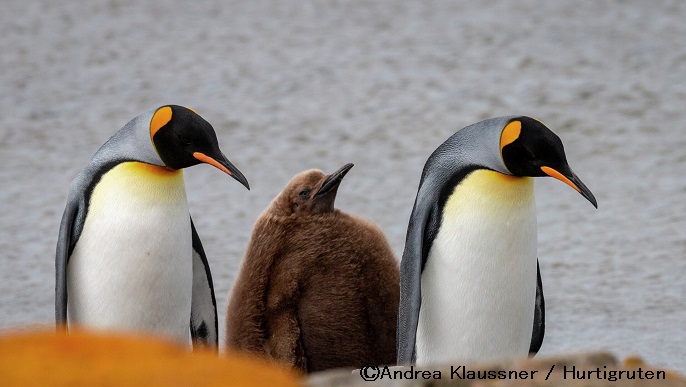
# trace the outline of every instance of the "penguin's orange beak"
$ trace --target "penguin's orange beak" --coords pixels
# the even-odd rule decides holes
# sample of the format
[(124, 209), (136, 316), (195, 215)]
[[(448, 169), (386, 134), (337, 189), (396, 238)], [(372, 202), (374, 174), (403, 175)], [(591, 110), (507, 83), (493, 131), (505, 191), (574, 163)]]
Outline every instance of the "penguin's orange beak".
[(202, 162), (213, 166), (219, 169), (227, 174), (231, 176), (243, 185), (250, 191), (249, 183), (243, 174), (220, 152), (220, 156), (215, 158), (209, 156), (203, 153), (199, 152), (194, 152), (193, 157)]
[(541, 171), (547, 175), (559, 180), (570, 186), (578, 192), (590, 202), (597, 208), (597, 201), (592, 193), (571, 169), (567, 167), (563, 173), (553, 168), (545, 166), (541, 166)]

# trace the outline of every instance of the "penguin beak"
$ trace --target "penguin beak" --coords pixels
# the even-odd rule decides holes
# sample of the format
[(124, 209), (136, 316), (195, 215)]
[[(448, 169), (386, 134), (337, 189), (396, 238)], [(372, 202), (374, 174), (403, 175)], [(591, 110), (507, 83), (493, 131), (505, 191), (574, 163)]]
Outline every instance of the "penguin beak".
[(332, 191), (336, 191), (343, 178), (354, 165), (355, 164), (349, 163), (338, 170), (329, 176), (327, 178), (322, 185), (314, 197), (315, 199), (324, 195)]
[(219, 152), (219, 155), (215, 157), (211, 157), (200, 152), (194, 152), (193, 157), (202, 162), (213, 166), (219, 169), (227, 174), (231, 176), (239, 182), (249, 190), (250, 190), (249, 184), (247, 180), (243, 174), (233, 165), (223, 153)]
[(547, 166), (543, 166), (541, 169), (543, 173), (561, 181), (575, 189), (577, 191), (592, 204), (593, 204), (596, 209), (598, 208), (596, 199), (592, 193), (578, 177), (569, 167), (565, 167), (562, 172)]

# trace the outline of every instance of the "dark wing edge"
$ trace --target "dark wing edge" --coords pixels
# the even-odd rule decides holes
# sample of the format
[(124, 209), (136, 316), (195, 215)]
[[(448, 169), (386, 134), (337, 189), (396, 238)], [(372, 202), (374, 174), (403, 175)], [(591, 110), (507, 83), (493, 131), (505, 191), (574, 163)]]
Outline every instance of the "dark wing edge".
[(416, 361), (416, 335), (421, 305), (421, 275), (426, 257), (425, 245), (427, 241), (425, 235), (427, 225), (435, 215), (435, 208), (431, 205), (421, 205), (418, 198), (409, 221), (405, 247), (400, 266), (400, 296), (396, 336), (397, 342), (397, 365), (412, 364)]
[(190, 322), (190, 329), (194, 348), (201, 347), (211, 347), (218, 352), (218, 323), (216, 301), (210, 269), (203, 247), (191, 218), (192, 240), (193, 253), (192, 256), (193, 278), (191, 311)]
[(79, 201), (70, 197), (68, 201), (61, 221), (56, 249), (55, 268), (56, 277), (55, 288), (55, 314), (56, 324), (59, 329), (61, 327), (66, 328), (67, 320), (67, 304), (68, 300), (67, 287), (67, 266), (69, 258), (73, 228), (76, 217), (79, 209), (78, 206)]
[(532, 337), (529, 352), (529, 356), (532, 357), (536, 355), (542, 345), (545, 329), (545, 305), (543, 293), (539, 262), (537, 261), (537, 281), (535, 303), (534, 317)]

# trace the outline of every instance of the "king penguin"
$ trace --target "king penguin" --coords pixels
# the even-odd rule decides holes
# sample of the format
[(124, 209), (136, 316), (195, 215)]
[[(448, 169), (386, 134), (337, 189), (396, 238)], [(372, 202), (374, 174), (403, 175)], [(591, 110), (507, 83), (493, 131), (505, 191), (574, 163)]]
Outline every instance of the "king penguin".
[(56, 289), (55, 308), (57, 326), (75, 326), (101, 330), (130, 331), (160, 335), (185, 343), (189, 342), (189, 332), (194, 344), (217, 348), (218, 337), (216, 303), (209, 265), (188, 209), (182, 169), (201, 163), (207, 163), (227, 173), (249, 189), (248, 181), (220, 150), (214, 128), (190, 108), (168, 105), (147, 111), (129, 122), (112, 136), (95, 154), (89, 163), (71, 184), (66, 207), (60, 227), (56, 252)]
[(544, 332), (544, 301), (537, 252), (537, 224), (535, 210), (533, 177), (551, 176), (569, 185), (598, 208), (594, 196), (568, 165), (561, 140), (538, 120), (522, 116), (507, 116), (482, 121), (459, 130), (435, 150), (425, 164), (406, 236), (406, 243), (401, 263), (401, 289), (397, 335), (397, 364), (434, 364), (460, 360), (483, 361), (537, 353), (542, 343)]
[(280, 361), (304, 372), (312, 372), (335, 368), (394, 363), (396, 348), (395, 340), (399, 292), (399, 265), (382, 230), (371, 222), (333, 208), (339, 184), (353, 164), (347, 164), (330, 176), (318, 170), (309, 170), (296, 175), (258, 218), (238, 276), (231, 292), (227, 313), (226, 340), (228, 349), (248, 352)]

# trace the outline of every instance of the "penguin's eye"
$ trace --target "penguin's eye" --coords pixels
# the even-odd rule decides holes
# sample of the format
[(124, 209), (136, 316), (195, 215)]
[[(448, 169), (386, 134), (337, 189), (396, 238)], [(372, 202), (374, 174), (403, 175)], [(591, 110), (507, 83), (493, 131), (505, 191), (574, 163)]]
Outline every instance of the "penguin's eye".
[(180, 143), (184, 145), (190, 145), (191, 143), (191, 142), (190, 138), (182, 134), (178, 134), (178, 136), (177, 136)]
[(299, 196), (304, 199), (305, 199), (309, 198), (311, 191), (309, 188), (306, 188), (299, 192)]

